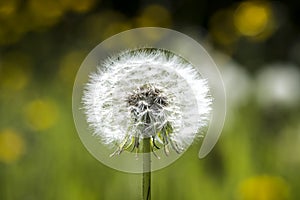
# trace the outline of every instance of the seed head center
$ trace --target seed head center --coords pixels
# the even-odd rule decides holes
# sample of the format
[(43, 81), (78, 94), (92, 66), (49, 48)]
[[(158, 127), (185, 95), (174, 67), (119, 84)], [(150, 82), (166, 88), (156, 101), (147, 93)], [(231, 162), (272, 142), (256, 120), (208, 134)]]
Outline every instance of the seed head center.
[(162, 90), (150, 84), (146, 84), (144, 85), (139, 87), (130, 94), (127, 99), (127, 103), (130, 111), (133, 115), (133, 116), (136, 120), (141, 119), (141, 117), (145, 116), (147, 120), (142, 120), (147, 123), (151, 123), (151, 116), (155, 116), (160, 113), (161, 113), (164, 107), (168, 106), (169, 102), (167, 97), (163, 92)]

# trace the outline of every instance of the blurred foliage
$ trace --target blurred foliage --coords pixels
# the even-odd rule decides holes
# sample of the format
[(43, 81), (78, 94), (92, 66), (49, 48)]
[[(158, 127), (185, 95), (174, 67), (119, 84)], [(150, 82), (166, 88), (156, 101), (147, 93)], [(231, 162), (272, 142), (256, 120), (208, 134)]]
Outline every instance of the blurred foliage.
[(136, 1), (128, 2), (89, 0), (0, 0), (0, 179), (0, 200), (59, 199), (65, 200), (88, 199), (139, 199), (141, 188), (141, 176), (137, 174), (127, 174), (115, 171), (103, 165), (93, 158), (82, 145), (74, 127), (71, 106), (72, 85), (77, 71), (88, 52), (101, 41), (121, 31), (143, 26), (158, 26), (171, 28), (184, 32), (197, 40), (206, 47), (217, 63), (224, 78), (228, 100), (228, 115), (224, 131), (214, 150), (203, 161), (197, 158), (199, 144), (193, 145), (178, 161), (166, 168), (153, 173), (152, 192), (153, 199), (200, 199), (273, 200), (300, 199), (300, 157), (300, 106), (299, 81), (300, 50), (298, 1), (275, 2), (267, 1), (196, 1), (190, 0)]

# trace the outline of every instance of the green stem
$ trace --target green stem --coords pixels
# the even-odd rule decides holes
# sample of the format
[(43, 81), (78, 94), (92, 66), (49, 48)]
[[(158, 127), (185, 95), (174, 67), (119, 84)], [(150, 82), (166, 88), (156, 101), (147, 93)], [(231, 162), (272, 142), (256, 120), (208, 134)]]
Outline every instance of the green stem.
[(145, 200), (151, 200), (151, 153), (150, 138), (144, 138), (143, 141), (143, 171), (142, 184), (143, 189), (142, 194), (142, 199)]

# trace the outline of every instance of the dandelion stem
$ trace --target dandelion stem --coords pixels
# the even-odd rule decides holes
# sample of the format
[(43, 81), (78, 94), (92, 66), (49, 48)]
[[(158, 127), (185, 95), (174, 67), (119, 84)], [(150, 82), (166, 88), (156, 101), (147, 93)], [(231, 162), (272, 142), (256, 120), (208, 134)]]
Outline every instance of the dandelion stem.
[(143, 168), (142, 187), (142, 199), (145, 200), (151, 200), (151, 151), (150, 138), (144, 138), (143, 141)]

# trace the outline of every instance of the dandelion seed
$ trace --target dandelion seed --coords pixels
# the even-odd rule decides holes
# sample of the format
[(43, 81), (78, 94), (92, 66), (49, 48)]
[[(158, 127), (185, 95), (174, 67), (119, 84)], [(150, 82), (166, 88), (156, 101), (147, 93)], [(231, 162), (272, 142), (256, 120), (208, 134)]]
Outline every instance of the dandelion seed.
[(120, 154), (124, 151), (132, 151), (137, 153), (141, 152), (141, 141), (146, 138), (149, 138), (151, 150), (155, 156), (156, 149), (164, 149), (165, 154), (168, 155), (171, 149), (179, 153), (187, 149), (194, 139), (197, 134), (207, 125), (211, 108), (211, 104), (212, 100), (209, 94), (209, 89), (207, 83), (188, 61), (177, 55), (169, 51), (151, 48), (136, 49), (124, 51), (115, 56), (109, 58), (102, 64), (98, 66), (97, 72), (90, 75), (89, 81), (86, 85), (82, 101), (88, 124), (92, 129), (95, 136), (99, 137), (104, 144), (115, 149), (111, 156)]

